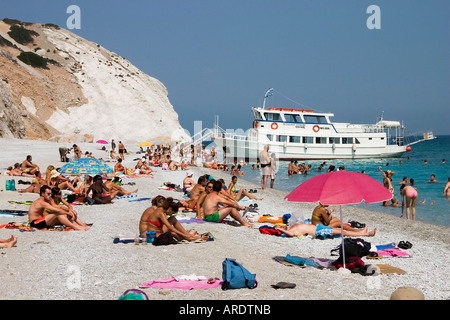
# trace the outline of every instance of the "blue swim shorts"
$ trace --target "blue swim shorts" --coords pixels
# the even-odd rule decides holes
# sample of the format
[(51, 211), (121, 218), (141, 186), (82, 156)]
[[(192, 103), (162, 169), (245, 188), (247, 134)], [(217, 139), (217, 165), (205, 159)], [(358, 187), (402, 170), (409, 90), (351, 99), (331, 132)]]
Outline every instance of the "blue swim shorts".
[(329, 237), (333, 237), (333, 232), (331, 227), (325, 226), (321, 224), (318, 224), (316, 228), (315, 234), (315, 238), (316, 237), (320, 236), (325, 238)]

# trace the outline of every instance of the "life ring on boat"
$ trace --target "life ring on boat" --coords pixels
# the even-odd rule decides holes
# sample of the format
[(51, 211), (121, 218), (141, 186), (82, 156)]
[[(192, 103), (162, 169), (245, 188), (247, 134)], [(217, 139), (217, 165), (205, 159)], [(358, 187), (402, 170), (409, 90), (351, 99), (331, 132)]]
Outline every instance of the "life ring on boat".
[(313, 127), (313, 131), (317, 133), (318, 132), (320, 131), (320, 127), (318, 125), (314, 125)]
[(254, 122), (253, 120), (253, 128), (258, 128), (259, 123), (255, 120)]
[(271, 124), (271, 128), (274, 130), (278, 129), (278, 124), (274, 122), (274, 123)]

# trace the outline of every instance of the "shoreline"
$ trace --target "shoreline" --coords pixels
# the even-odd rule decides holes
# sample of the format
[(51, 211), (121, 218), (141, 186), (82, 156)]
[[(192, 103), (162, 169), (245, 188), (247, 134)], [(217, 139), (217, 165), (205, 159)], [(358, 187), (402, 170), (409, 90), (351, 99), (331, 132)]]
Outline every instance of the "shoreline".
[[(150, 281), (185, 275), (192, 275), (221, 278), (224, 258), (234, 258), (259, 278), (259, 286), (254, 290), (243, 289), (224, 291), (220, 288), (204, 290), (143, 289), (151, 300), (357, 300), (388, 300), (393, 291), (402, 286), (410, 286), (421, 290), (427, 300), (450, 300), (450, 286), (445, 276), (450, 270), (449, 228), (400, 218), (374, 211), (342, 205), (343, 221), (355, 220), (366, 224), (370, 229), (377, 228), (377, 235), (363, 239), (375, 245), (404, 241), (410, 241), (414, 246), (406, 251), (412, 258), (384, 258), (380, 260), (362, 259), (367, 264), (388, 264), (406, 271), (404, 275), (386, 274), (365, 277), (359, 274), (334, 271), (327, 269), (290, 267), (275, 261), (274, 257), (288, 255), (336, 260), (329, 252), (341, 243), (341, 238), (322, 240), (306, 238), (284, 238), (259, 233), (258, 227), (269, 223), (254, 223), (254, 228), (236, 227), (227, 224), (183, 223), (184, 228), (213, 233), (215, 240), (210, 242), (182, 244), (160, 247), (129, 244), (113, 244), (113, 238), (119, 235), (136, 235), (141, 213), (151, 205), (149, 201), (129, 202), (125, 197), (107, 205), (79, 205), (75, 207), (82, 221), (94, 225), (87, 231), (46, 231), (24, 232), (14, 229), (0, 229), (0, 238), (7, 239), (11, 234), (19, 238), (16, 246), (10, 249), (0, 249), (2, 264), (0, 276), (0, 298), (6, 300), (31, 300), (44, 298), (50, 300), (117, 300), (122, 293)], [(8, 200), (35, 200), (39, 195), (4, 191), (6, 177), (3, 168), (21, 161), (30, 153), (43, 172), (49, 164), (58, 166), (58, 147), (72, 145), (42, 141), (32, 141), (12, 139), (0, 139), (0, 167), (2, 171), (0, 182), (2, 209), (28, 210), (26, 205), (8, 203)], [(258, 190), (256, 195), (264, 199), (257, 201), (260, 216), (267, 214), (277, 216), (298, 211), (308, 218), (316, 204), (295, 203), (282, 200), (288, 192), (274, 189), (261, 190), (259, 185), (248, 181), (239, 176), (238, 186)], [(128, 190), (139, 188), (138, 197), (171, 196), (175, 198), (183, 197), (181, 192), (157, 189), (165, 182), (181, 184), (186, 171), (164, 171), (156, 167), (154, 177), (123, 178), (123, 183), (136, 182), (135, 186), (123, 185)], [(230, 183), (231, 174), (202, 167), (189, 167), (194, 173), (194, 181), (204, 172)], [(97, 144), (80, 143), (82, 152), (91, 151), (95, 157), (106, 156), (105, 152), (97, 149)], [(270, 286), (280, 281), (297, 283), (294, 289), (276, 290)], [(0, 224), (25, 221), (26, 217), (0, 218)], [(125, 158), (124, 165), (133, 166), (138, 155), (130, 154)], [(17, 183), (20, 177), (15, 177), (16, 189), (24, 186)], [(340, 208), (335, 207), (337, 216)]]

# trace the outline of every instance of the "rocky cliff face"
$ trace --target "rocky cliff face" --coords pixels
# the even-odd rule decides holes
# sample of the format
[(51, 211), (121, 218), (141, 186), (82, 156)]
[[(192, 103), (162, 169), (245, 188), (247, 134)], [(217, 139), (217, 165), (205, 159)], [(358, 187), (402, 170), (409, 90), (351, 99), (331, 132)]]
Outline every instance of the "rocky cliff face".
[[(104, 139), (108, 140), (112, 139), (130, 142), (153, 141), (162, 142), (190, 140), (179, 123), (177, 114), (169, 101), (166, 87), (159, 81), (145, 74), (125, 59), (97, 44), (88, 41), (68, 31), (53, 25), (28, 24), (0, 20), (0, 137), (7, 137), (75, 142)], [(14, 25), (31, 34), (31, 42), (24, 41), (10, 30)]]

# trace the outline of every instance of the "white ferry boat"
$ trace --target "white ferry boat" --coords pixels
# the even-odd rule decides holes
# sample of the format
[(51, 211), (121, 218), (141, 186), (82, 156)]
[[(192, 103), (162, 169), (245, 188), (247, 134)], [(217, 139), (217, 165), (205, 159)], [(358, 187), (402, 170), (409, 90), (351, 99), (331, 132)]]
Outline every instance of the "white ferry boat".
[(333, 113), (322, 113), (307, 109), (275, 108), (265, 108), (266, 100), (272, 89), (265, 93), (263, 107), (252, 108), (254, 118), (253, 127), (247, 130), (247, 134), (241, 135), (223, 130), (217, 125), (211, 136), (213, 140), (224, 153), (228, 159), (245, 159), (249, 161), (259, 159), (259, 154), (265, 145), (269, 145), (269, 154), (276, 153), (278, 160), (335, 159), (357, 159), (399, 157), (412, 149), (404, 143), (404, 128), (399, 121), (385, 121), (382, 115), (376, 124), (361, 124), (339, 123), (332, 122)]

